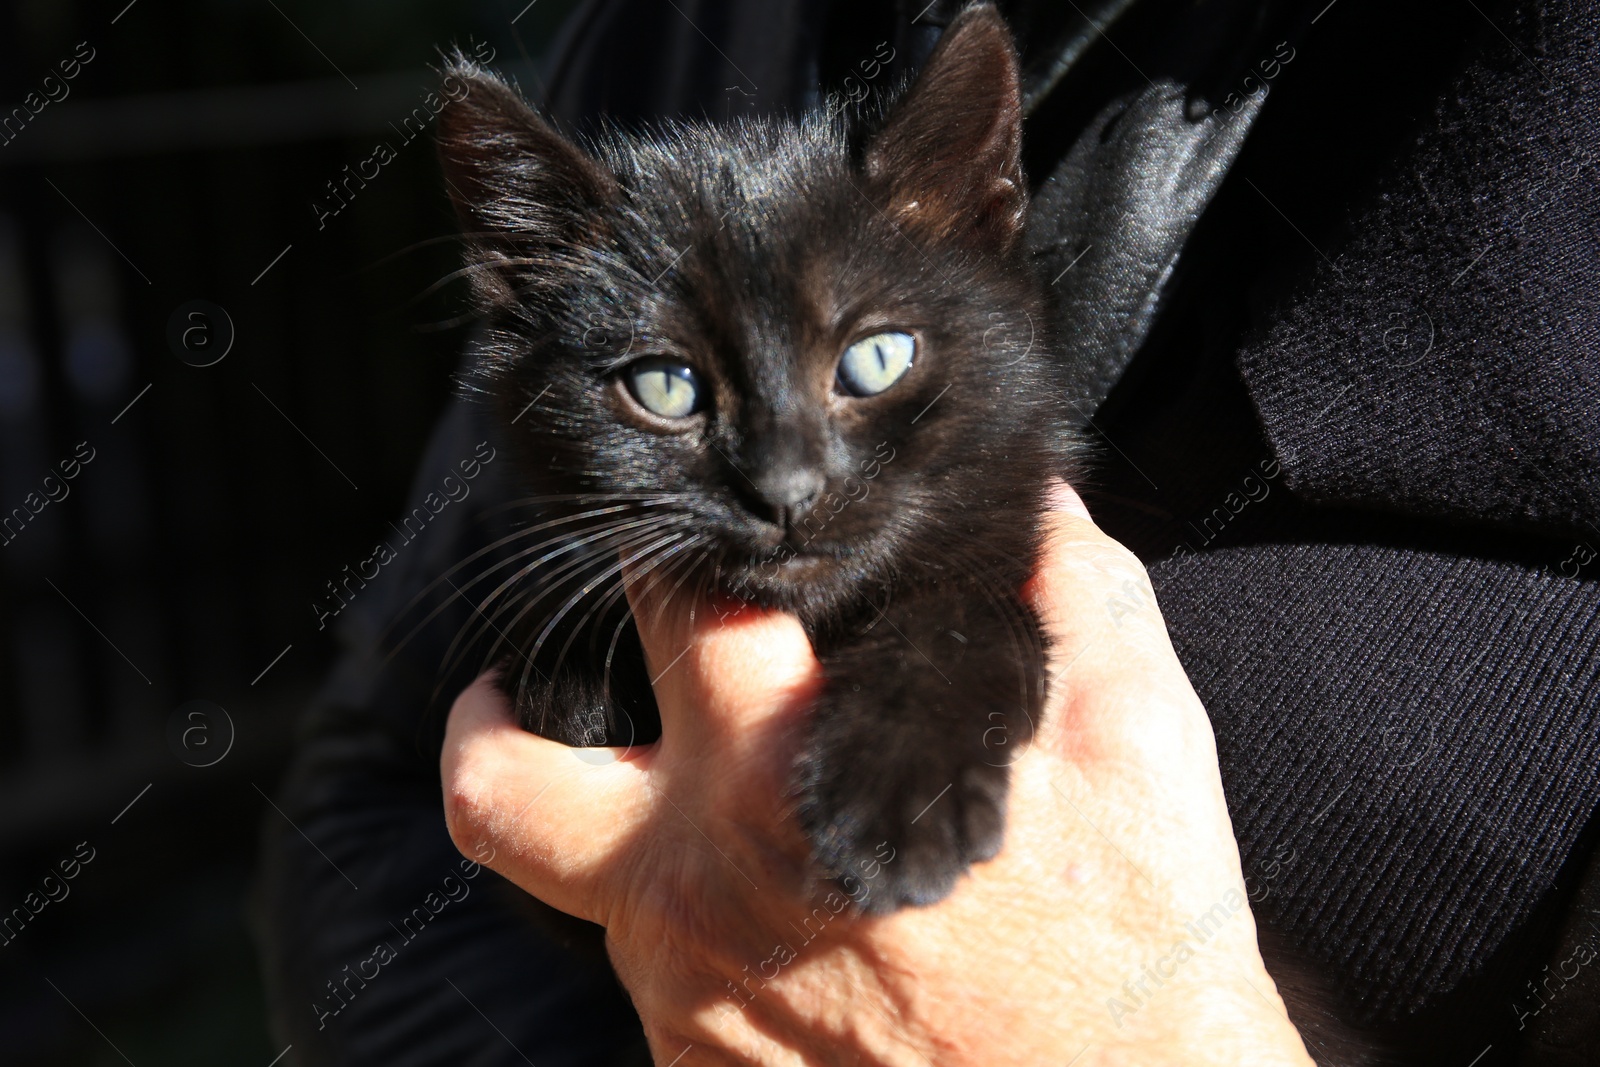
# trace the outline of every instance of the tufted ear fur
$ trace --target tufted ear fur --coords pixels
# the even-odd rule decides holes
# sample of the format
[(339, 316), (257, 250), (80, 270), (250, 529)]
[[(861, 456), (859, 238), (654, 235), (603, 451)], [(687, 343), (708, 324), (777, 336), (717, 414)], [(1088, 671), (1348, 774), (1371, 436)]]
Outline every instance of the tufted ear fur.
[(446, 183), (478, 263), (472, 274), (474, 288), (481, 301), (491, 305), (510, 303), (532, 270), (553, 260), (565, 246), (592, 224), (598, 209), (617, 195), (615, 180), (607, 170), (543, 119), (510, 84), (459, 56), (445, 72), (446, 85), (454, 78), (464, 88), (445, 94), (449, 101), (438, 115), (438, 150)]
[(976, 240), (985, 248), (1010, 249), (1022, 232), (1028, 194), (1021, 164), (1022, 115), (1017, 57), (1008, 27), (992, 3), (969, 6), (950, 24), (909, 92), (891, 110), (884, 126), (867, 144), (864, 161), (867, 176), (886, 199), (891, 216), (903, 224), (937, 235)]

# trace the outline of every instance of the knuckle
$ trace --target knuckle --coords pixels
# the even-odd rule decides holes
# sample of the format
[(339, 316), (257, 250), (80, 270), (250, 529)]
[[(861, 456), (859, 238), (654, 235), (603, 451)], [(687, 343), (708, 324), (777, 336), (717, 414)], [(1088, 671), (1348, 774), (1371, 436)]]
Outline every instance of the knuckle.
[(492, 806), (486, 799), (483, 779), (462, 762), (458, 762), (451, 773), (447, 774), (443, 783), (443, 802), (446, 827), (453, 843), (465, 855), (474, 855), (489, 833), (491, 825)]

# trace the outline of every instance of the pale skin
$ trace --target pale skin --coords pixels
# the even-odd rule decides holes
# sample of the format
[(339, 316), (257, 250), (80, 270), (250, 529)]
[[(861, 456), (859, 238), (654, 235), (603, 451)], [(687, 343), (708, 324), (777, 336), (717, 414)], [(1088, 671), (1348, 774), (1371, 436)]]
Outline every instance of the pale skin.
[(1027, 592), (1054, 638), (1047, 717), (1029, 746), (996, 738), (997, 759), (1014, 759), (1007, 837), (999, 856), (975, 867), (942, 904), (864, 917), (848, 899), (871, 890), (871, 870), (842, 886), (816, 881), (785, 789), (806, 699), (820, 682), (818, 664), (796, 619), (748, 607), (733, 613), (637, 596), (634, 603), (663, 721), (661, 742), (628, 750), (573, 750), (519, 730), (499, 692), (484, 678), (460, 695), (450, 715), (442, 760), (447, 822), (456, 844), (470, 857), (493, 850), (492, 868), (546, 903), (604, 926), (609, 954), (642, 1019), (656, 1064), (871, 1065), (1311, 1065), (1261, 960), (1223, 792), (1211, 724), (1174, 653), (1141, 563), (1095, 527), (1075, 493), (1061, 485), (1048, 521), (1047, 550)]

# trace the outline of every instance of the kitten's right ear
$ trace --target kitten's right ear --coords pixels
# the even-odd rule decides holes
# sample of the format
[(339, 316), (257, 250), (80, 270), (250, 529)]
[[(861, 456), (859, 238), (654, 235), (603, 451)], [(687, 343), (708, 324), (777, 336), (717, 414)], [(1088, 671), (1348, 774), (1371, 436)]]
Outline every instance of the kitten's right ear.
[(438, 115), (437, 138), (444, 178), (468, 238), (480, 261), (471, 276), (478, 295), (494, 305), (509, 302), (540, 262), (546, 261), (554, 247), (568, 243), (591, 224), (597, 209), (615, 197), (617, 190), (611, 173), (557, 131), (530, 106), (516, 90), (495, 75), (458, 55), (443, 74), (443, 94), (447, 102)]

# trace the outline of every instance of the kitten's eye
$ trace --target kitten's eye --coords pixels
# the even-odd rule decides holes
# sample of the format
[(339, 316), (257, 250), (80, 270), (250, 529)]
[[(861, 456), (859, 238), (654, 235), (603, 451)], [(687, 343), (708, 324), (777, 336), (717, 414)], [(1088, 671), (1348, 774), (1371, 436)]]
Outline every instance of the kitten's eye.
[(696, 375), (687, 365), (664, 359), (646, 359), (635, 362), (624, 370), (624, 379), (633, 398), (648, 411), (663, 418), (684, 419), (701, 408), (701, 389)]
[(911, 367), (915, 352), (915, 340), (911, 335), (898, 332), (886, 332), (869, 337), (850, 346), (843, 355), (838, 366), (837, 377), (843, 391), (857, 397), (873, 396), (885, 391), (903, 376)]

